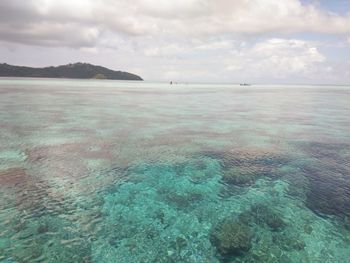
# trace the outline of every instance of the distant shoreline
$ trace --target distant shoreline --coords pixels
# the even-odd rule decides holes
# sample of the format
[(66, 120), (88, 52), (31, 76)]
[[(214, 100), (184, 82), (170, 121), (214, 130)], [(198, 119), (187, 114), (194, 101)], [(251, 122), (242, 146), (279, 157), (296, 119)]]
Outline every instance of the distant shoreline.
[(58, 66), (54, 66), (38, 68), (33, 67), (21, 66), (17, 66), (6, 64), (7, 63), (0, 64), (0, 77), (6, 77), (29, 78), (39, 78), (76, 79), (96, 79), (103, 80), (101, 79), (112, 80), (123, 80), (140, 81), (144, 80), (138, 75), (127, 72), (119, 71), (115, 71), (107, 68), (86, 63), (78, 63), (70, 64)]

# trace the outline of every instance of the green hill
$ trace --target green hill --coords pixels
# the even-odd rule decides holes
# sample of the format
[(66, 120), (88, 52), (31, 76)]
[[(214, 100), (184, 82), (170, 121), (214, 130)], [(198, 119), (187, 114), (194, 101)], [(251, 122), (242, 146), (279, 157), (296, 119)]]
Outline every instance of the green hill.
[(21, 66), (16, 66), (5, 64), (0, 64), (0, 77), (22, 77), (63, 78), (91, 79), (102, 79), (125, 80), (135, 80), (142, 81), (143, 79), (139, 76), (131, 73), (111, 70), (107, 68), (86, 63), (77, 63), (64, 65), (53, 67), (36, 68)]

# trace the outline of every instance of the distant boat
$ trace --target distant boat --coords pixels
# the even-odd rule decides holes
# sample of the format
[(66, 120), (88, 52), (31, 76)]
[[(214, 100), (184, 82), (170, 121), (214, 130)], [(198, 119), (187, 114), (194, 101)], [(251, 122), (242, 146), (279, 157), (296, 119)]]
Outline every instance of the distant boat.
[(243, 83), (241, 83), (240, 86), (251, 86), (251, 84)]

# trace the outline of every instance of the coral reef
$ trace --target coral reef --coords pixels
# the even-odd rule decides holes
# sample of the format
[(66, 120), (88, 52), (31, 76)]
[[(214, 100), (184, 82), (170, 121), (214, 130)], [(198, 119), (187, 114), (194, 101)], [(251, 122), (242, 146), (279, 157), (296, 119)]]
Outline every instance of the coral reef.
[(225, 172), (222, 178), (223, 182), (230, 185), (245, 186), (249, 186), (255, 183), (255, 182), (261, 175), (260, 171), (255, 171), (250, 168), (233, 168), (226, 172)]
[(246, 211), (241, 213), (239, 216), (240, 220), (248, 224), (256, 224), (265, 226), (269, 227), (272, 231), (279, 231), (286, 227), (286, 224), (280, 215), (276, 212), (271, 209), (266, 205), (264, 204), (259, 203), (252, 205), (250, 209)]
[(275, 179), (281, 176), (281, 171), (283, 167), (290, 163), (291, 159), (283, 155), (268, 149), (248, 148), (243, 150), (221, 151), (212, 151), (204, 152), (203, 154), (212, 158), (219, 160), (223, 171), (222, 180), (225, 184), (239, 186), (252, 186), (259, 178), (266, 177)]
[(350, 257), (350, 196), (349, 92), (347, 87), (302, 87), (284, 88), (278, 87), (243, 89), (214, 85), (177, 87), (173, 89), (159, 84), (145, 83), (146, 87), (133, 87), (130, 83), (108, 82), (85, 82), (65, 80), (0, 80), (0, 117), (1, 121), (0, 152), (0, 262), (42, 262), (54, 263), (67, 262), (193, 263), (246, 262), (287, 263), (326, 262), (339, 263), (348, 262)]
[(246, 225), (238, 221), (230, 220), (226, 220), (221, 223), (212, 231), (210, 239), (212, 243), (217, 249), (219, 253), (223, 256), (228, 256), (241, 255), (246, 252), (251, 248), (252, 234), (250, 228)]
[[(109, 256), (120, 262), (130, 261), (132, 257), (134, 262), (197, 262), (214, 261), (214, 251), (208, 238), (210, 227), (208, 217), (213, 218), (213, 221), (217, 220), (217, 204), (214, 200), (220, 189), (219, 176), (215, 176), (200, 183), (194, 183), (188, 176), (184, 176), (185, 171), (190, 172), (191, 168), (196, 170), (198, 177), (200, 172), (204, 176), (212, 169), (211, 160), (207, 160), (208, 165), (202, 166), (202, 170), (198, 170), (198, 166), (191, 162), (173, 165), (161, 164), (138, 164), (127, 169), (132, 176), (130, 181), (122, 184), (105, 197), (105, 202), (103, 210), (106, 223), (101, 232), (102, 237), (95, 243), (95, 249), (99, 252), (94, 255), (97, 261), (104, 260)], [(109, 240), (107, 245), (104, 240)], [(141, 176), (142, 180), (137, 179)]]
[(222, 151), (211, 151), (203, 152), (202, 154), (218, 160), (220, 160), (222, 166), (224, 170), (228, 170), (234, 167), (253, 167), (258, 168), (267, 173), (271, 172), (275, 169), (287, 164), (291, 161), (290, 156), (286, 156), (286, 155), (273, 149), (260, 148), (256, 147), (247, 147), (243, 149), (238, 149)]
[(347, 158), (350, 157), (348, 151), (350, 145), (346, 144), (328, 143), (309, 143), (301, 147), (309, 160), (303, 167), (304, 176), (308, 179), (308, 184), (306, 190), (306, 206), (321, 216), (328, 215), (334, 215), (344, 221), (344, 226), (346, 229), (348, 219), (350, 216), (350, 166)]

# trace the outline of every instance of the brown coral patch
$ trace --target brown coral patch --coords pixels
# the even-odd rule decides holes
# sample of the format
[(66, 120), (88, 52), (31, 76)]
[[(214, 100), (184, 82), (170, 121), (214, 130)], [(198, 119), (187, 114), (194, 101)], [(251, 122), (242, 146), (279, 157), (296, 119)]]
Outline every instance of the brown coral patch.
[(213, 230), (211, 234), (210, 239), (212, 243), (217, 249), (219, 253), (223, 256), (229, 256), (240, 255), (250, 250), (251, 246), (252, 234), (250, 228), (245, 224), (239, 221), (227, 220), (220, 224)]
[(26, 180), (27, 175), (24, 169), (20, 167), (14, 167), (16, 168), (12, 168), (2, 171), (0, 171), (0, 185), (3, 186), (15, 186), (22, 183)]

